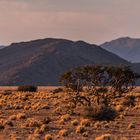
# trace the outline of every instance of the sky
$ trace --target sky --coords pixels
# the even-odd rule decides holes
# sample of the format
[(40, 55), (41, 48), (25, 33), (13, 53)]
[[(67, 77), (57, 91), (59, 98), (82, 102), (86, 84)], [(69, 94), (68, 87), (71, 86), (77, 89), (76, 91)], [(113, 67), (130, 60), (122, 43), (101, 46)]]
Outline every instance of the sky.
[(125, 37), (127, 36), (135, 38), (140, 38), (140, 0), (0, 0), (0, 45), (7, 45), (13, 42), (18, 42), (31, 40), (50, 37), (59, 38), (63, 38), (75, 40), (83, 40), (92, 43), (97, 44), (101, 44), (107, 41), (121, 37)]

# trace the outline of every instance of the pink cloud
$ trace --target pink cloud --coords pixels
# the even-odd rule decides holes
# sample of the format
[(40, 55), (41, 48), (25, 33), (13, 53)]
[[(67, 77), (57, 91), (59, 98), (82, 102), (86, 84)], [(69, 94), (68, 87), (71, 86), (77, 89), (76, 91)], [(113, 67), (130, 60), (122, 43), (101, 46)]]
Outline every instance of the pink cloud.
[(40, 38), (49, 37), (60, 37), (77, 40), (77, 39), (81, 39), (95, 43), (99, 43), (121, 36), (129, 35), (136, 36), (140, 36), (140, 32), (138, 30), (140, 22), (138, 13), (140, 12), (139, 7), (140, 1), (135, 0), (135, 3), (130, 0), (120, 0), (116, 1), (110, 0), (106, 1), (100, 0), (84, 0), (80, 0), (74, 1), (74, 0), (66, 2), (66, 0), (60, 0), (58, 3), (58, 0), (40, 0), (42, 1), (34, 0), (0, 0), (0, 39), (1, 43), (9, 43), (17, 41), (21, 41)]

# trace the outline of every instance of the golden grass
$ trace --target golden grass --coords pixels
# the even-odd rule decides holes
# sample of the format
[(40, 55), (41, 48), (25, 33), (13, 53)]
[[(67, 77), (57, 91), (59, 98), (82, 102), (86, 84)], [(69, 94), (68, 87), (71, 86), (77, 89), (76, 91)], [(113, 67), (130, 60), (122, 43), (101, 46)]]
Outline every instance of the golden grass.
[[(44, 87), (40, 87), (38, 92), (34, 93), (26, 92), (18, 92), (14, 91), (16, 87), (7, 87), (6, 90), (12, 90), (12, 93), (7, 93), (3, 92), (5, 89), (1, 87), (0, 98), (0, 139), (3, 140), (17, 139), (24, 140), (45, 140), (60, 139), (74, 140), (78, 139), (97, 140), (101, 140), (107, 137), (114, 137), (119, 139), (117, 140), (126, 140), (130, 136), (135, 139), (138, 139), (140, 135), (139, 124), (140, 123), (136, 123), (140, 120), (140, 111), (139, 113), (140, 105), (140, 93), (138, 89), (135, 93), (130, 93), (120, 98), (111, 99), (111, 103), (114, 108), (119, 112), (118, 117), (111, 121), (98, 121), (88, 117), (82, 116), (85, 112), (79, 113), (79, 112), (83, 111), (83, 106), (79, 104), (78, 108), (74, 109), (74, 113), (73, 114), (66, 112), (66, 108), (68, 104), (67, 99), (68, 98), (67, 93), (63, 92), (54, 94), (52, 91), (54, 88), (49, 87), (49, 88)], [(122, 103), (126, 100), (125, 99), (134, 95), (136, 99), (135, 102), (135, 106), (126, 106)], [(121, 130), (121, 136), (119, 135)], [(112, 132), (116, 132), (113, 135)], [(135, 136), (134, 135), (135, 132), (137, 132)]]

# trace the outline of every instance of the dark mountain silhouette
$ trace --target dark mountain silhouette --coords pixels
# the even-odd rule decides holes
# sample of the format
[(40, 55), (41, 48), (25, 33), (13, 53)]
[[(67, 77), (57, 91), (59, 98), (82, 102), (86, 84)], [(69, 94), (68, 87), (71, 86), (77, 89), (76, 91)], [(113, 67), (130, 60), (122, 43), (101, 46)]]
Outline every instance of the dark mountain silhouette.
[(101, 47), (111, 52), (112, 52), (125, 59), (132, 62), (140, 62), (140, 39), (136, 39), (127, 37), (123, 37), (125, 38), (121, 38), (108, 42), (107, 42), (101, 45)]
[(140, 63), (132, 63), (132, 65), (131, 65), (133, 69), (135, 72), (140, 74)]
[(2, 49), (6, 46), (0, 46), (0, 49)]
[(109, 52), (96, 45), (92, 45), (87, 43), (83, 41), (74, 41), (62, 39), (58, 39), (46, 38), (48, 39), (43, 39), (26, 42), (16, 43), (14, 43), (9, 46), (5, 48), (0, 50), (0, 85), (21, 85), (25, 84), (46, 85), (57, 85), (59, 76), (65, 71), (77, 66), (91, 64), (129, 64), (127, 61), (121, 58), (116, 55)]

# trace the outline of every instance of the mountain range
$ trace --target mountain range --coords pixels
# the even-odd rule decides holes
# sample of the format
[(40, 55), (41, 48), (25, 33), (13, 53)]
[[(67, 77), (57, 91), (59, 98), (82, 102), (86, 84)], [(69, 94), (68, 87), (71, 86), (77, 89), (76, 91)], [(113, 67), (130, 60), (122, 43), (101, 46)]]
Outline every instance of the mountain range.
[(0, 46), (0, 49), (2, 49), (6, 46)]
[(125, 59), (131, 62), (135, 63), (139, 63), (140, 61), (140, 39), (136, 39), (128, 37), (123, 37), (125, 38), (121, 38), (114, 40), (113, 40), (109, 42), (105, 42), (105, 43), (101, 45), (101, 47), (111, 52), (116, 54), (124, 59)]
[(42, 39), (25, 42), (16, 43), (12, 43), (12, 44), (0, 50), (0, 85), (21, 85), (25, 84), (40, 85), (58, 85), (59, 83), (59, 76), (64, 72), (72, 68), (83, 65), (92, 64), (101, 64), (118, 65), (122, 64), (129, 65), (131, 64), (129, 62), (114, 54), (104, 49), (99, 46), (82, 41), (75, 41), (63, 39), (45, 38), (47, 39)]

